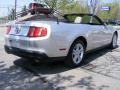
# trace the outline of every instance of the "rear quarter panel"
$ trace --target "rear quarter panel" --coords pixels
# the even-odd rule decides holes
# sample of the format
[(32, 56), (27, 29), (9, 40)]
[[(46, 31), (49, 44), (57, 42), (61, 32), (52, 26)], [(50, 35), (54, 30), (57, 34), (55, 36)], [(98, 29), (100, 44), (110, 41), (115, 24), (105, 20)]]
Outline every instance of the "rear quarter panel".
[(60, 51), (63, 53), (67, 55), (70, 48), (75, 39), (76, 39), (81, 36), (83, 36), (86, 40), (88, 44), (87, 45), (87, 50), (91, 49), (91, 43), (92, 39), (90, 35), (92, 34), (90, 34), (92, 30), (91, 31), (91, 26), (89, 25), (81, 24), (77, 24), (63, 23), (58, 23), (60, 24), (52, 25), (51, 26), (52, 33), (51, 35), (54, 40), (56, 45), (58, 49), (58, 50), (64, 48), (62, 49), (66, 48), (66, 51)]

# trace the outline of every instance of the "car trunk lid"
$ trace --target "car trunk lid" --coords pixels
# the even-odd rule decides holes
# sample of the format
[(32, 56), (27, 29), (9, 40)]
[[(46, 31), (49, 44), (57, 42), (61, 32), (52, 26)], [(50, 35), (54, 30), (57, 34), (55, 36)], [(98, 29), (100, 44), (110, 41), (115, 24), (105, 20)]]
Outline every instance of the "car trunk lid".
[(16, 23), (12, 25), (10, 25), (11, 29), (9, 33), (8, 32), (9, 35), (22, 36), (27, 37), (28, 34), (31, 27), (44, 27), (48, 29), (49, 31), (50, 27), (50, 22), (46, 21), (26, 21), (22, 22)]

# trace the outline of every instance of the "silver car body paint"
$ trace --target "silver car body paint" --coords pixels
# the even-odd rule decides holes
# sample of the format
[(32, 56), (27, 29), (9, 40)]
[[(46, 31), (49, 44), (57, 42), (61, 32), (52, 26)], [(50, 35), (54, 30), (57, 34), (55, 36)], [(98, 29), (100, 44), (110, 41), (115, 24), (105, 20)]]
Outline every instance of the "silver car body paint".
[[(46, 54), (49, 57), (56, 57), (67, 56), (68, 53), (71, 46), (74, 41), (75, 40), (79, 37), (81, 37), (81, 36), (85, 38), (87, 42), (87, 46), (86, 51), (87, 51), (103, 46), (111, 43), (113, 34), (116, 30), (113, 27), (105, 25), (96, 25), (80, 24), (76, 24), (60, 22), (59, 23), (58, 25), (57, 22), (53, 21), (27, 21), (22, 24), (15, 24), (11, 25), (12, 27), (10, 33), (12, 35), (6, 35), (5, 41), (5, 45), (18, 48), (25, 50), (32, 51), (42, 52)], [(27, 37), (27, 36), (29, 29), (30, 26), (42, 27), (46, 27), (48, 32), (47, 36), (43, 37), (39, 37), (31, 38)], [(16, 27), (20, 29), (19, 33), (16, 33)], [(64, 50), (59, 50), (61, 49), (66, 49)]]

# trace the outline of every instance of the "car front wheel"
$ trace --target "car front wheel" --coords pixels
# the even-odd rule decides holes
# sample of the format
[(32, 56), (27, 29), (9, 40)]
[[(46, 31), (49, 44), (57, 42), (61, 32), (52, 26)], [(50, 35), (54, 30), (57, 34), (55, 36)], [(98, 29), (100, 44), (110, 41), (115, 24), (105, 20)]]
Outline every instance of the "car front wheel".
[(113, 49), (117, 47), (117, 37), (118, 39), (117, 34), (114, 34), (112, 40), (111, 45), (110, 45), (112, 49), (113, 47)]
[(71, 47), (69, 53), (67, 57), (67, 60), (65, 62), (67, 66), (71, 67), (75, 67), (79, 66), (81, 62), (83, 59), (85, 51), (85, 47), (83, 42), (79, 40), (75, 42)]

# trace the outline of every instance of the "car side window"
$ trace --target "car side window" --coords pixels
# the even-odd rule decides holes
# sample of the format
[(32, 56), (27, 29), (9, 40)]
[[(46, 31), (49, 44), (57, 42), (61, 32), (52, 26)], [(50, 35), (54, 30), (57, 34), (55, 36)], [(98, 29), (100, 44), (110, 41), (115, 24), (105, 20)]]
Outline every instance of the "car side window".
[(90, 22), (90, 16), (86, 15), (85, 14), (82, 18), (82, 24), (89, 24)]
[(67, 18), (69, 21), (69, 22), (73, 23), (75, 20), (77, 16), (75, 15), (68, 15)]
[(80, 23), (83, 24), (90, 24), (90, 21), (91, 17), (87, 15), (79, 16), (81, 15), (68, 15), (67, 18), (69, 21), (69, 22), (76, 23), (76, 20), (79, 21), (76, 19), (81, 18)]
[(65, 17), (68, 21), (70, 23), (80, 24), (78, 23), (83, 24), (96, 25), (103, 25), (103, 23), (97, 16), (91, 15), (87, 14), (89, 15), (85, 14), (84, 16), (84, 14), (78, 15), (80, 14), (76, 15), (77, 14), (73, 15), (66, 15)]
[(92, 23), (94, 25), (102, 25), (102, 24), (98, 19), (93, 16), (92, 18), (91, 16), (92, 21), (91, 19), (92, 22), (89, 23)]
[(99, 19), (94, 16), (86, 15), (84, 15), (82, 21), (83, 25), (84, 24), (97, 25), (103, 25), (103, 24)]

